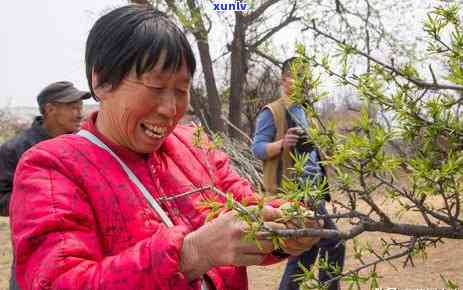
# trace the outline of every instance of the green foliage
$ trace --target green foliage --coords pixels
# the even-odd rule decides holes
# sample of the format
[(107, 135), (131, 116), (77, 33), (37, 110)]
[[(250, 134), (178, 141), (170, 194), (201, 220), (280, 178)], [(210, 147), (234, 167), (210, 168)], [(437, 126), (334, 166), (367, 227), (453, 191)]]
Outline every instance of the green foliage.
[(454, 282), (445, 278), (443, 275), (440, 275), (440, 276), (444, 283), (446, 288), (449, 289), (453, 290), (457, 290), (459, 289), (458, 285)]
[(355, 47), (352, 46), (347, 44), (339, 44), (338, 47), (338, 53), (333, 56), (338, 57), (340, 57), (342, 76), (346, 77), (348, 73), (349, 67), (349, 60), (350, 58), (356, 51)]
[(206, 222), (208, 222), (218, 216), (218, 215), (224, 207), (224, 203), (219, 200), (220, 199), (209, 197), (202, 199), (198, 205), (198, 209), (203, 210), (208, 210), (208, 213), (206, 218)]
[[(350, 58), (360, 53), (354, 45), (340, 42), (334, 62), (324, 55), (320, 57), (307, 55), (306, 49), (299, 43), (297, 50), (305, 68), (309, 62), (306, 74), (300, 72), (300, 67), (292, 75), (303, 79), (304, 83), (296, 81), (293, 100), (304, 105), (307, 115), (320, 123), (307, 131), (311, 140), (324, 151), (328, 153), (324, 163), (335, 170), (330, 185), (331, 189), (346, 195), (348, 201), (345, 207), (355, 211), (360, 199), (372, 207), (368, 217), (373, 213), (384, 218), (380, 206), (375, 205), (371, 198), (373, 194), (382, 193), (386, 201), (396, 204), (397, 214), (388, 218), (398, 222), (411, 210), (422, 212), (425, 216), (436, 213), (445, 215), (445, 221), (452, 220), (454, 224), (463, 225), (459, 214), (463, 172), (461, 152), (463, 145), (463, 125), (459, 107), (463, 103), (462, 90), (457, 88), (454, 92), (446, 91), (431, 69), (432, 80), (426, 81), (412, 61), (396, 67), (374, 64), (368, 72), (358, 75), (351, 72)], [(463, 34), (460, 23), (461, 16), (459, 6), (454, 3), (434, 9), (423, 26), (429, 37), (428, 50), (431, 56), (436, 55), (447, 64), (449, 74), (443, 78), (457, 85), (463, 84)], [(315, 105), (324, 98), (316, 93), (320, 85), (320, 76), (314, 77), (313, 67), (319, 66), (332, 77), (336, 77), (340, 86), (348, 85), (353, 87), (364, 104), (361, 108), (357, 121), (351, 126), (357, 130), (345, 133), (337, 131), (336, 124), (324, 124), (318, 115)], [(369, 244), (364, 245), (354, 238), (353, 243), (353, 257), (362, 264), (368, 264), (365, 258), (372, 255), (383, 262), (394, 256), (398, 249), (405, 249), (409, 259), (427, 257), (427, 247), (436, 243), (425, 239), (411, 240), (410, 244), (382, 240), (378, 251)], [(294, 180), (303, 170), (303, 163), (307, 160), (307, 156), (294, 155), (293, 177), (283, 181), (281, 198), (287, 198), (292, 201), (319, 198), (316, 186), (304, 186)], [(349, 285), (349, 289), (363, 289), (362, 285), (369, 283), (370, 290), (379, 287), (379, 274), (373, 269), (366, 275), (353, 271), (342, 275), (342, 279)], [(320, 289), (324, 286), (318, 284), (312, 271), (315, 267), (305, 270), (297, 279), (304, 282), (304, 289)], [(368, 113), (373, 105), (391, 116), (388, 127)], [(430, 197), (439, 198), (443, 205), (430, 206), (424, 202)], [(329, 63), (340, 62), (340, 73), (333, 72)], [(295, 206), (287, 214), (295, 218), (301, 214)], [(402, 144), (402, 151), (391, 150), (391, 144), (397, 143)], [(298, 88), (305, 85), (311, 88), (311, 95)], [(428, 217), (427, 223), (436, 223)], [(318, 268), (327, 266), (319, 263)]]
[[(428, 35), (428, 54), (447, 64), (444, 80), (452, 82), (445, 85), (435, 75), (430, 66), (430, 80), (412, 60), (400, 65), (385, 65), (376, 60), (367, 72), (358, 75), (351, 66), (351, 58), (358, 55), (365, 56), (354, 45), (339, 41), (338, 53), (331, 58), (326, 55), (308, 55), (304, 45), (298, 44), (296, 48), (300, 59), (290, 68), (295, 81), (293, 93), (290, 97), (295, 102), (302, 105), (307, 115), (314, 123), (307, 131), (311, 141), (327, 155), (322, 164), (331, 167), (330, 191), (342, 196), (344, 200), (337, 201), (347, 213), (356, 214), (354, 218), (347, 215), (351, 225), (378, 226), (377, 231), (388, 231), (395, 225), (399, 226), (405, 215), (412, 211), (419, 212), (423, 218), (421, 226), (428, 226), (431, 230), (445, 225), (457, 231), (463, 226), (461, 211), (463, 166), (461, 151), (463, 147), (463, 125), (460, 107), (463, 103), (463, 89), (457, 85), (463, 84), (463, 34), (461, 30), (459, 5), (449, 4), (435, 8), (428, 16), (424, 28)], [(362, 244), (356, 237), (352, 242), (353, 258), (365, 267), (341, 273), (339, 267), (333, 269), (322, 257), (309, 270), (300, 264), (303, 273), (294, 278), (302, 282), (301, 289), (327, 289), (325, 285), (316, 279), (316, 272), (322, 269), (333, 271), (352, 289), (378, 288), (380, 276), (376, 270), (376, 264), (403, 257), (411, 261), (415, 258), (427, 259), (427, 247), (437, 244), (434, 239), (439, 233), (429, 237), (415, 233), (407, 226), (399, 233), (410, 238), (405, 241), (380, 239), (380, 245)], [(292, 154), (293, 164), (290, 175), (283, 180), (278, 197), (288, 202), (282, 207), (283, 217), (278, 221), (295, 223), (299, 228), (304, 228), (306, 219), (317, 218), (316, 208), (326, 195), (326, 184), (309, 181), (303, 178), (304, 166), (308, 159), (307, 155)], [(360, 109), (350, 131), (341, 131), (335, 122), (323, 122), (315, 107), (327, 94), (321, 90), (321, 75), (326, 73), (330, 77), (335, 78), (340, 86), (350, 86), (362, 102)], [(226, 208), (238, 210), (240, 217), (250, 226), (245, 238), (255, 241), (257, 232), (266, 231), (260, 213), (262, 202), (257, 208), (239, 209), (231, 197), (227, 197)], [(386, 214), (373, 198), (379, 196), (395, 207), (396, 215)], [(283, 245), (286, 240), (273, 233), (270, 236), (276, 249)], [(383, 120), (378, 119), (372, 112), (372, 107), (390, 117)], [(442, 278), (448, 288), (457, 288), (453, 282)], [(334, 72), (331, 63), (340, 63), (340, 72)], [(368, 207), (360, 213), (360, 204)], [(432, 197), (433, 204), (428, 203)]]
[(200, 148), (202, 148), (204, 137), (205, 135), (204, 128), (200, 126), (196, 127), (194, 132), (193, 135), (192, 142), (193, 146)]

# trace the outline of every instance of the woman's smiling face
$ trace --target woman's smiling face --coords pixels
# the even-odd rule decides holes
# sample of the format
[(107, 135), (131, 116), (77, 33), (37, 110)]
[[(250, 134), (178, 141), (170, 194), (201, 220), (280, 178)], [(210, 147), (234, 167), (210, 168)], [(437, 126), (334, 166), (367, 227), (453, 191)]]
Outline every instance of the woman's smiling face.
[(177, 71), (162, 71), (164, 60), (160, 59), (152, 70), (142, 75), (138, 79), (135, 72), (131, 72), (117, 87), (112, 89), (102, 88), (96, 88), (95, 92), (101, 100), (101, 106), (99, 117), (103, 125), (99, 130), (114, 143), (128, 148), (137, 153), (148, 153), (158, 150), (167, 136), (171, 133), (188, 108), (190, 95), (191, 75), (183, 60), (181, 68)]

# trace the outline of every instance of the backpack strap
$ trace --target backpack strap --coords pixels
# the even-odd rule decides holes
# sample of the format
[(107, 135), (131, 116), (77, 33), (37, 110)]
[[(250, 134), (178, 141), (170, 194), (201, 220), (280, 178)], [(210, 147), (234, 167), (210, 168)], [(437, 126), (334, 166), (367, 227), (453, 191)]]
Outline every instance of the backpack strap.
[(143, 194), (145, 198), (150, 205), (156, 212), (163, 222), (167, 227), (173, 227), (173, 223), (169, 217), (150, 193), (133, 172), (113, 151), (97, 137), (89, 131), (85, 130), (81, 130), (76, 134), (85, 138), (91, 142), (109, 153), (120, 165), (129, 178), (133, 183)]
[[(130, 168), (105, 144), (96, 136), (90, 132), (86, 130), (81, 130), (76, 134), (85, 138), (91, 142), (109, 153), (120, 165), (129, 178), (133, 183), (143, 194), (145, 198), (150, 205), (156, 212), (167, 227), (173, 227), (174, 225), (172, 221), (166, 213), (146, 188), (136, 176)], [(203, 275), (200, 280), (201, 282), (201, 290), (209, 290), (210, 288), (207, 283)]]

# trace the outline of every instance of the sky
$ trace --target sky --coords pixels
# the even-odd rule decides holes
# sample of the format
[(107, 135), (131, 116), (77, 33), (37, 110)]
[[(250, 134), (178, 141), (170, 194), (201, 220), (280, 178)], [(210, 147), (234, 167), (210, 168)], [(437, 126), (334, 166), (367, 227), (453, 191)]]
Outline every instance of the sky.
[[(85, 42), (92, 25), (99, 17), (109, 10), (128, 3), (128, 0), (81, 0), (77, 1), (49, 0), (42, 0), (38, 1), (6, 1), (1, 4), (0, 15), (0, 33), (1, 37), (0, 48), (0, 108), (21, 106), (36, 107), (36, 95), (47, 85), (56, 81), (66, 80), (74, 83), (78, 89), (88, 90), (85, 74), (84, 62)], [(224, 28), (214, 28), (210, 36), (212, 55), (221, 55), (225, 43), (231, 41), (225, 37), (231, 33), (224, 33)], [(288, 42), (287, 36), (284, 42)]]
[[(79, 89), (88, 90), (84, 69), (84, 58), (85, 42), (89, 31), (94, 22), (102, 15), (113, 8), (126, 4), (128, 0), (82, 0), (76, 1), (48, 0), (38, 1), (4, 1), (0, 7), (0, 107), (36, 106), (36, 95), (47, 85), (56, 81), (67, 80), (73, 82)], [(304, 41), (298, 30), (290, 29), (276, 35), (272, 38), (278, 51), (283, 53), (281, 60), (294, 54), (293, 46), (298, 41)], [(210, 34), (211, 51), (213, 58), (221, 55), (232, 34), (228, 28), (214, 26)], [(413, 17), (426, 15), (415, 9), (408, 9)], [(417, 31), (409, 25), (422, 22), (412, 21), (405, 30)], [(275, 21), (279, 21), (279, 17), (271, 17)], [(227, 79), (221, 78), (219, 73), (218, 81)], [(432, 0), (421, 0), (426, 3)], [(193, 49), (197, 46), (192, 43)]]
[(1, 4), (0, 17), (0, 108), (7, 106), (36, 106), (36, 96), (39, 91), (48, 84), (56, 81), (65, 80), (71, 81), (80, 89), (89, 90), (85, 80), (84, 65), (85, 40), (92, 25), (96, 19), (110, 9), (128, 2), (120, 0), (84, 0), (74, 1), (52, 0), (41, 0), (39, 1), (5, 1)]

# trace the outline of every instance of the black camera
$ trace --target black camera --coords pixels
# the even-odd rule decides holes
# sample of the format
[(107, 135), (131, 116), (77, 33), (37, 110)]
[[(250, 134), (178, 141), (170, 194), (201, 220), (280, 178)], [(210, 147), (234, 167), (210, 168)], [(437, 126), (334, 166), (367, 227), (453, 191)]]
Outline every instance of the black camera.
[(298, 141), (295, 146), (295, 149), (299, 154), (308, 153), (312, 152), (315, 148), (313, 143), (310, 140), (309, 142), (309, 138), (308, 134), (304, 128), (298, 127), (296, 131), (296, 133), (299, 137)]
[[(296, 122), (292, 117), (291, 114), (287, 114), (289, 128), (296, 127), (297, 129), (295, 133), (299, 136), (298, 142), (296, 144), (294, 148), (295, 153), (302, 154), (310, 154), (314, 152), (314, 150), (317, 155), (320, 162), (320, 153), (318, 149), (315, 145), (310, 139), (308, 134), (306, 130), (302, 127), (300, 122)], [(319, 179), (318, 177), (316, 182), (320, 182), (324, 189), (322, 189), (325, 193), (325, 200), (330, 202), (331, 198), (329, 191), (329, 186), (327, 180), (327, 173), (323, 165), (319, 164), (321, 171), (321, 175)], [(307, 175), (300, 177), (299, 182), (301, 185), (305, 183), (310, 176), (317, 176), (308, 172), (307, 171)]]

